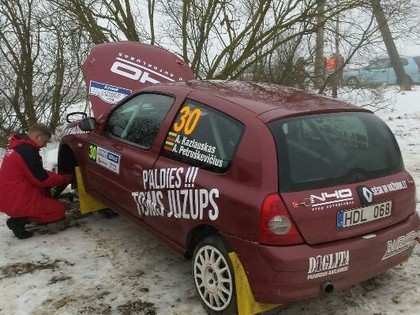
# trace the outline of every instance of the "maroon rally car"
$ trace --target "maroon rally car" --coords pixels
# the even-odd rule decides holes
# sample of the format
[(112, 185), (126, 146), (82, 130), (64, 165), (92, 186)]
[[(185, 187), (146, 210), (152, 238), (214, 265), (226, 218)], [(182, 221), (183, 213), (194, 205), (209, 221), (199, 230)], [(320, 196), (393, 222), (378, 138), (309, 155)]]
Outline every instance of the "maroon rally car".
[(60, 144), (58, 162), (59, 171), (71, 173), (76, 166), (80, 168), (86, 191), (114, 211), (139, 223), (183, 255), (192, 259), (192, 273), (197, 291), (207, 312), (214, 314), (246, 314), (263, 310), (267, 304), (281, 304), (345, 288), (378, 275), (409, 259), (420, 233), (420, 222), (416, 209), (415, 185), (412, 176), (405, 170), (398, 145), (388, 126), (371, 112), (336, 100), (294, 89), (265, 83), (230, 81), (195, 81), (191, 70), (176, 56), (160, 48), (137, 43), (123, 42), (96, 46), (86, 60), (84, 67), (88, 90), (95, 117), (86, 117), (68, 125)]

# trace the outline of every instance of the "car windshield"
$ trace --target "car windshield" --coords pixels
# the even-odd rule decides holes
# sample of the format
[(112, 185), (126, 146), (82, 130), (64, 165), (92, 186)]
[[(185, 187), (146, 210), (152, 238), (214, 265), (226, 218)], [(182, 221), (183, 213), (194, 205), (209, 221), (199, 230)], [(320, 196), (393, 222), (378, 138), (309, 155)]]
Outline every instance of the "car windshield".
[(309, 115), (274, 121), (268, 125), (276, 141), (279, 167), (280, 192), (304, 190), (342, 184), (353, 183), (375, 178), (400, 171), (404, 169), (400, 151), (394, 136), (385, 123), (374, 115), (369, 113), (352, 112), (340, 113)]

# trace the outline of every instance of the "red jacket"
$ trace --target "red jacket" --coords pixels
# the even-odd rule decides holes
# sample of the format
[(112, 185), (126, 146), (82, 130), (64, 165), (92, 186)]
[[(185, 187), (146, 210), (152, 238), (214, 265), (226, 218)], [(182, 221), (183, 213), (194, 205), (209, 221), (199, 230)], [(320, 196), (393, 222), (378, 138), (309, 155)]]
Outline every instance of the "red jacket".
[(44, 169), (41, 157), (39, 153), (40, 147), (25, 134), (17, 135), (11, 137), (9, 145), (4, 157), (0, 170), (0, 211), (12, 217), (30, 217), (42, 208), (42, 199), (45, 199), (44, 194), (45, 188), (70, 183), (71, 177), (67, 175), (61, 175)]

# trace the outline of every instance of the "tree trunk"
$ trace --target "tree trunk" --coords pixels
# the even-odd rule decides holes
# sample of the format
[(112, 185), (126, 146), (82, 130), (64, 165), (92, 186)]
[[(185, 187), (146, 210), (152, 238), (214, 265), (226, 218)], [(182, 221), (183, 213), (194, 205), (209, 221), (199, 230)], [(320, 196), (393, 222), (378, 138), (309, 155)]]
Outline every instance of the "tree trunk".
[[(337, 99), (338, 95), (338, 85), (339, 87), (341, 77), (339, 73), (343, 71), (340, 71), (340, 67), (342, 66), (339, 62), (340, 51), (339, 34), (339, 14), (337, 14), (336, 18), (334, 34), (335, 44), (335, 52), (336, 64), (333, 75), (332, 82), (332, 97)], [(339, 3), (338, 0), (336, 0), (336, 4), (338, 7)]]
[(390, 59), (391, 64), (396, 74), (397, 82), (400, 86), (402, 91), (407, 91), (411, 90), (411, 84), (410, 80), (407, 75), (406, 75), (397, 50), (382, 7), (380, 1), (381, 0), (371, 0), (372, 9), (384, 42)]
[(325, 77), (326, 76), (324, 49), (324, 38), (325, 16), (325, 1), (321, 0), (318, 4), (317, 21), (317, 27), (318, 27), (316, 35), (315, 57), (314, 82), (315, 87), (318, 89), (324, 85)]

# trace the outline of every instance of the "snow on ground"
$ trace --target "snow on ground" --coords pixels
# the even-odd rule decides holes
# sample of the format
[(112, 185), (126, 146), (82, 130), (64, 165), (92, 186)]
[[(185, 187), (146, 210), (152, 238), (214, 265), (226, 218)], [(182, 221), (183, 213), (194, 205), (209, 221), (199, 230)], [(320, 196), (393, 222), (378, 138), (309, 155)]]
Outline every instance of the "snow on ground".
[[(62, 228), (40, 227), (35, 236), (26, 240), (17, 240), (4, 224), (7, 217), (0, 213), (0, 252), (0, 314), (14, 315), (91, 314), (164, 314), (170, 315), (193, 314), (205, 314), (195, 291), (190, 270), (190, 263), (161, 243), (149, 233), (121, 217), (108, 218), (99, 212), (73, 219), (70, 227)], [(380, 276), (340, 292), (336, 292), (320, 298), (297, 302), (265, 312), (270, 315), (275, 314), (290, 315), (294, 314), (365, 315), (411, 315), (420, 314), (420, 244), (408, 262)], [(384, 97), (379, 103), (378, 115), (386, 121), (396, 136), (402, 151), (406, 167), (416, 179), (418, 201), (420, 192), (420, 87), (416, 87), (410, 92), (399, 92), (396, 87), (383, 90)], [(53, 167), (56, 145), (52, 145), (44, 153), (47, 167)], [(351, 94), (343, 97), (360, 105), (366, 98)], [(69, 203), (72, 213), (78, 212), (74, 205)]]

